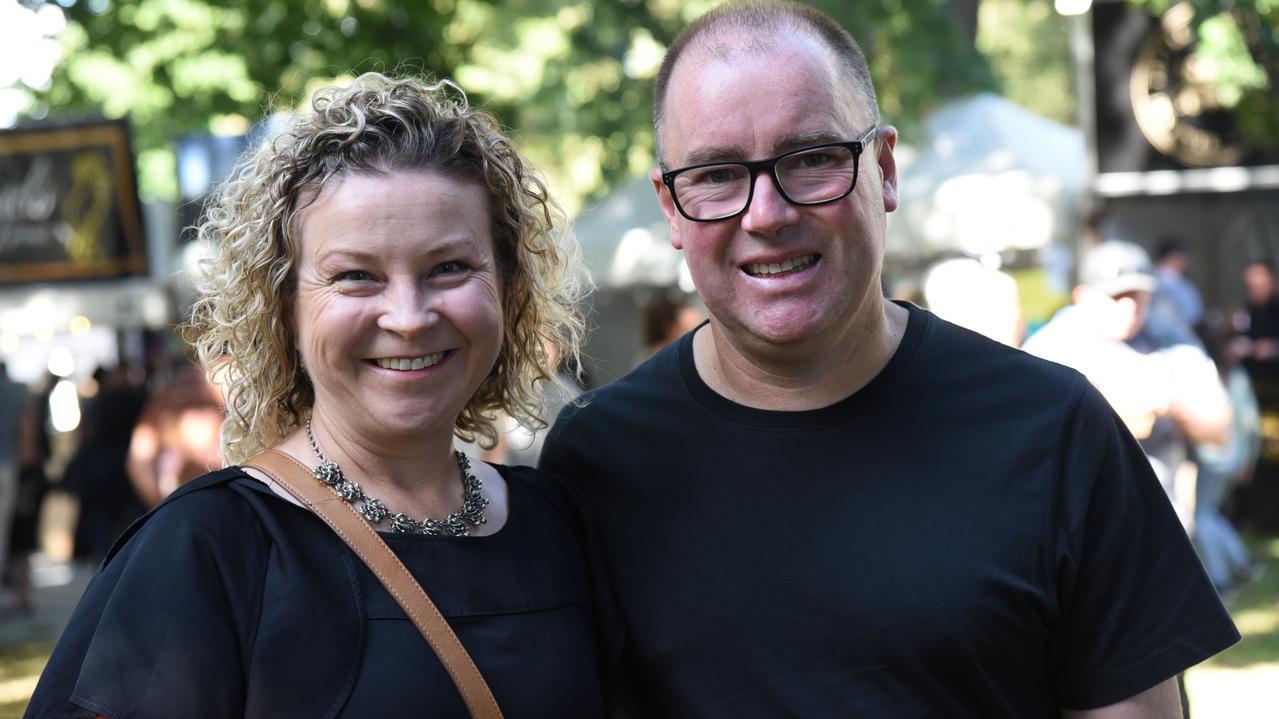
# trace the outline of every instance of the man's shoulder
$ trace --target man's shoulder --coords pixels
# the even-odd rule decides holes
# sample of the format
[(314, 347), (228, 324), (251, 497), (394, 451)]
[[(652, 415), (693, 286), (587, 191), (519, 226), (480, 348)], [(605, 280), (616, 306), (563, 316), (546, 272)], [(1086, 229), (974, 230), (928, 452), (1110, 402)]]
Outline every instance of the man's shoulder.
[(998, 386), (1034, 386), (1064, 390), (1076, 389), (1085, 381), (1079, 372), (1067, 366), (1020, 349), (1008, 346), (934, 316), (924, 354), (930, 370), (945, 378), (947, 382), (980, 383), (993, 383)]
[(588, 417), (598, 418), (617, 411), (636, 410), (678, 391), (682, 384), (680, 364), (680, 345), (684, 340), (678, 340), (665, 347), (623, 376), (600, 387), (587, 391), (567, 403), (560, 415), (561, 420), (577, 420)]

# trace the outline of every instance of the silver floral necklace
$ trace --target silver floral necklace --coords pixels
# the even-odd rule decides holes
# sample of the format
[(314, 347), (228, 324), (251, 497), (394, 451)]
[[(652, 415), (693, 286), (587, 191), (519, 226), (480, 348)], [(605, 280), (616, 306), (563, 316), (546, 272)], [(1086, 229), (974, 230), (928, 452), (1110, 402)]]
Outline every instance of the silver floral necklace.
[(421, 534), (436, 536), (469, 536), (470, 529), (486, 523), (485, 510), (490, 501), (482, 494), (482, 481), (471, 472), (469, 458), (464, 454), (455, 450), (454, 454), (461, 474), (464, 491), (463, 507), (443, 519), (425, 518), (419, 521), (403, 513), (391, 514), (383, 502), (364, 493), (357, 483), (347, 478), (339, 466), (323, 454), (312, 431), (312, 418), (309, 414), (306, 421), (306, 432), (309, 443), (320, 463), (313, 471), (314, 476), (324, 484), (330, 487), (343, 499), (352, 505), (368, 522), (376, 527), (389, 517), (391, 531), (396, 533)]

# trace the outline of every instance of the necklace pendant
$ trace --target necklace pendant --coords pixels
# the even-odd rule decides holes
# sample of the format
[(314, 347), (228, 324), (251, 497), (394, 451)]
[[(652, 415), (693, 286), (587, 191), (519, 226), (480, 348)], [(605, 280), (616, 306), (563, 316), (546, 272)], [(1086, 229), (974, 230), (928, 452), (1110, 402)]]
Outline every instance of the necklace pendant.
[(450, 514), (445, 521), (445, 531), (450, 536), (469, 536), (469, 527), (465, 524), (460, 516), (456, 514)]
[(362, 504), (359, 509), (361, 515), (369, 522), (375, 525), (379, 523), (388, 515), (388, 511), (384, 503), (379, 499), (366, 496)]
[(349, 503), (353, 503), (363, 497), (363, 493), (358, 484), (345, 478), (334, 487), (337, 494), (343, 499)]
[(484, 510), (487, 505), (487, 499), (481, 497), (478, 501), (473, 499), (468, 499), (460, 513), (459, 521), (463, 521), (472, 526), (478, 526), (486, 522), (486, 518), (484, 515)]
[(346, 479), (336, 463), (331, 460), (326, 459), (319, 464), (313, 471), (315, 477), (327, 486), (334, 487)]
[(391, 516), (391, 523), (390, 525), (391, 531), (398, 533), (415, 533), (419, 531), (419, 526), (417, 522), (407, 515), (403, 513), (396, 513)]

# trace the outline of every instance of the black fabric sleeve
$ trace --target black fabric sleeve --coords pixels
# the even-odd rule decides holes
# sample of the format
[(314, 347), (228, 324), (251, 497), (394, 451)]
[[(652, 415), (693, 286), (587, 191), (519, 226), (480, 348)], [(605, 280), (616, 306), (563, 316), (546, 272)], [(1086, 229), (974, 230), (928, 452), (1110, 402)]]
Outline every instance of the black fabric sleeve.
[(570, 401), (561, 411), (549, 430), (539, 457), (538, 469), (571, 480), (576, 476), (572, 445), (573, 436), (569, 426), (581, 408)]
[(613, 581), (604, 557), (596, 514), (581, 486), (582, 482), (591, 481), (590, 472), (583, 468), (573, 446), (575, 438), (571, 426), (583, 407), (570, 403), (561, 412), (548, 436), (539, 459), (539, 472), (559, 484), (566, 500), (572, 505), (581, 529), (593, 594), (594, 618), (598, 634), (604, 695), (610, 716), (619, 719), (642, 716), (636, 695), (623, 668), (622, 657), (624, 652), (626, 631)]
[(1068, 709), (1092, 709), (1107, 706), (1137, 695), (1238, 641), (1239, 635), (1204, 572), (1143, 451), (1098, 392), (1081, 379), (1079, 400), (1065, 428), (1059, 484), (1053, 561), (1061, 611), (1060, 624), (1055, 631), (1060, 703)]
[(247, 665), (258, 621), (261, 588), (269, 549), (265, 536), (241, 501), (230, 491), (202, 491), (185, 494), (155, 510), (92, 580), (47, 665), (28, 710), (27, 717), (83, 717), (98, 714), (118, 719), (144, 719), (180, 716), (190, 718), (243, 716)]

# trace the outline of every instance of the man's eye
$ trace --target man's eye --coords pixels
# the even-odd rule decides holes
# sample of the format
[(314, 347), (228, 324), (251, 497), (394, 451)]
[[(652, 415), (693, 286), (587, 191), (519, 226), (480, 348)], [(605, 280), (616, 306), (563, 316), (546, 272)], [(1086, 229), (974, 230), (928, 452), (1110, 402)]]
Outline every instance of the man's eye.
[(714, 183), (721, 183), (730, 181), (734, 178), (734, 174), (730, 170), (721, 168), (713, 170), (707, 173), (707, 181)]
[(723, 167), (714, 167), (706, 168), (693, 174), (692, 178), (693, 184), (708, 185), (713, 185), (730, 183), (741, 179), (744, 174), (741, 168), (733, 166), (725, 166)]
[(801, 156), (800, 161), (802, 166), (806, 168), (814, 168), (823, 166), (829, 164), (832, 158), (829, 154), (821, 152), (813, 152)]

